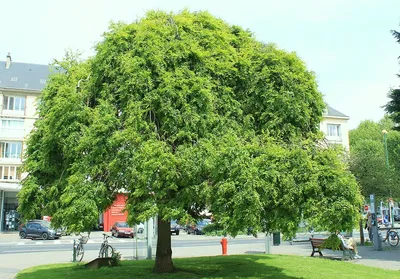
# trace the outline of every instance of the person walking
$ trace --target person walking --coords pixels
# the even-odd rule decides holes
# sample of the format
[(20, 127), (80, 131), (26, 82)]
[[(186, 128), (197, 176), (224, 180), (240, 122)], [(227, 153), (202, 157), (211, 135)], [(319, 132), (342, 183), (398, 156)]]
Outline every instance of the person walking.
[(372, 215), (370, 211), (368, 211), (367, 216), (366, 224), (366, 228), (368, 231), (369, 240), (372, 242), (373, 242), (373, 238), (372, 221)]

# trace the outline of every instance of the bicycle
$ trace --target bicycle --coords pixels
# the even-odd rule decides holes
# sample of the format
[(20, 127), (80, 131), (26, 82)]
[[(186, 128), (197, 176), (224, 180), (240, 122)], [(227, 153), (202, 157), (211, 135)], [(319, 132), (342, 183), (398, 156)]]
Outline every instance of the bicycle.
[[(387, 230), (385, 238), (384, 237), (382, 241), (385, 242), (388, 240), (388, 244), (393, 247), (397, 246), (399, 242), (399, 236), (396, 230), (393, 229), (387, 226)], [(379, 233), (381, 234), (380, 231)]]
[(88, 236), (84, 236), (80, 234), (79, 233), (80, 237), (78, 240), (78, 241), (77, 245), (74, 240), (74, 260), (80, 262), (82, 259), (84, 255), (84, 249), (83, 245), (87, 243), (90, 235), (90, 231), (88, 234)]
[(308, 224), (307, 222), (303, 221), (301, 221), (298, 227), (297, 233), (302, 236), (309, 235), (309, 234), (313, 236), (315, 232), (313, 227)]
[(108, 235), (104, 233), (103, 234), (103, 241), (100, 248), (99, 254), (99, 258), (111, 257), (114, 253), (114, 249), (108, 242), (108, 238), (113, 237)]

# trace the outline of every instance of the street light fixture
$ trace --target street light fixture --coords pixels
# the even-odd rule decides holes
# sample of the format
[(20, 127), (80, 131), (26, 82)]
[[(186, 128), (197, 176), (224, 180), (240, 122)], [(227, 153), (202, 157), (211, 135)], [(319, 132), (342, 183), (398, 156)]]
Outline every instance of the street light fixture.
[(388, 154), (387, 143), (387, 133), (389, 133), (385, 130), (382, 130), (384, 141), (385, 150), (386, 164), (387, 169), (389, 166)]

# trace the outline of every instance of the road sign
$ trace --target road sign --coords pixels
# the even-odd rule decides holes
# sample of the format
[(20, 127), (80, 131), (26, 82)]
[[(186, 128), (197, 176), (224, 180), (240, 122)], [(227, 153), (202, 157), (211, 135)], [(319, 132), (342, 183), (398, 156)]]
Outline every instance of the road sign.
[(364, 205), (364, 209), (366, 212), (369, 208), (369, 206), (368, 205)]

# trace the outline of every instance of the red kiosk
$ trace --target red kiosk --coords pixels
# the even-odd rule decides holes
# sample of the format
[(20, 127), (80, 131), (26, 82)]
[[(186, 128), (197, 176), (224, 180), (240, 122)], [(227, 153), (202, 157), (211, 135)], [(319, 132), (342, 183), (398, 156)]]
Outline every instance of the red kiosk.
[(124, 194), (117, 194), (116, 198), (113, 204), (105, 211), (103, 215), (104, 231), (110, 231), (111, 228), (115, 222), (126, 222), (128, 213), (123, 211), (125, 207), (127, 196)]

